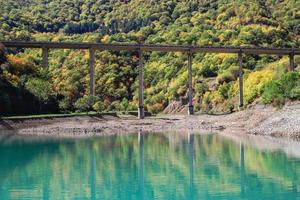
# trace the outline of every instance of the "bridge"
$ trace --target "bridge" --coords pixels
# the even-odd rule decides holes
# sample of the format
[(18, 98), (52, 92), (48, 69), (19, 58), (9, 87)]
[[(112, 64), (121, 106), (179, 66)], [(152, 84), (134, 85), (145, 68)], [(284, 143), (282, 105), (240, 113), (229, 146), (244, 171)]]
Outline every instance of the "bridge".
[(19, 41), (0, 41), (6, 48), (38, 48), (42, 49), (42, 66), (47, 68), (48, 64), (49, 49), (85, 49), (89, 50), (89, 64), (90, 86), (90, 94), (95, 96), (95, 81), (94, 77), (95, 69), (95, 51), (98, 50), (125, 51), (130, 51), (139, 52), (138, 82), (139, 83), (138, 94), (138, 115), (139, 119), (143, 119), (145, 115), (144, 113), (143, 92), (143, 69), (144, 61), (143, 52), (151, 51), (170, 52), (183, 52), (188, 54), (188, 115), (194, 115), (192, 98), (193, 100), (192, 74), (192, 59), (194, 53), (229, 53), (238, 54), (239, 66), (239, 106), (243, 107), (244, 103), (243, 96), (243, 65), (242, 54), (254, 54), (258, 55), (263, 54), (285, 56), (289, 56), (289, 70), (291, 71), (295, 69), (294, 55), (300, 55), (300, 48), (275, 48), (253, 47), (230, 47), (183, 45), (166, 45), (144, 44), (113, 44), (91, 43), (58, 42), (41, 42)]

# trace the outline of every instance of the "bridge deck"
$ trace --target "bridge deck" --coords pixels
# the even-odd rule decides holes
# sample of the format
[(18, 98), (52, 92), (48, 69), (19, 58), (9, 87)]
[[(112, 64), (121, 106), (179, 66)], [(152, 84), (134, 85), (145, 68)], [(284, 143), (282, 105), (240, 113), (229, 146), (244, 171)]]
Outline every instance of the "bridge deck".
[(3, 45), (7, 47), (26, 48), (37, 48), (60, 49), (97, 49), (101, 50), (126, 51), (140, 51), (138, 50), (147, 51), (175, 52), (189, 52), (212, 53), (237, 53), (241, 52), (247, 54), (261, 54), (284, 55), (288, 55), (292, 53), (296, 55), (300, 55), (300, 48), (276, 48), (254, 47), (237, 47), (205, 46), (183, 45), (165, 45), (143, 44), (112, 44), (90, 43), (84, 43), (62, 42), (38, 42), (16, 41), (0, 41)]

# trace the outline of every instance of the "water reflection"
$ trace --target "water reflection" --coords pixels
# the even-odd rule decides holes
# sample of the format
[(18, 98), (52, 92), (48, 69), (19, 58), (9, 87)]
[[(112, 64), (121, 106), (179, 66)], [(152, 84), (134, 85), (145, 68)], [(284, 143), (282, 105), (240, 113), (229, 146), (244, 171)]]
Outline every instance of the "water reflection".
[[(212, 134), (208, 135), (189, 134), (147, 134), (139, 133), (135, 134), (96, 137), (87, 139), (39, 139), (28, 137), (23, 138), (18, 136), (0, 137), (0, 150), (1, 154), (0, 167), (0, 199), (123, 199), (239, 199), (299, 199), (300, 177), (299, 142), (249, 136), (225, 135)], [(292, 147), (286, 148), (290, 143)]]

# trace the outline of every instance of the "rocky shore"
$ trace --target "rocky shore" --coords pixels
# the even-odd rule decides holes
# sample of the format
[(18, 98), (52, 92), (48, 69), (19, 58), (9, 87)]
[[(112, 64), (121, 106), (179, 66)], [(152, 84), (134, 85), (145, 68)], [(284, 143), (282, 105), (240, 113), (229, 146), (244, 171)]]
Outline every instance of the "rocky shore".
[(238, 133), (273, 136), (278, 137), (287, 137), (295, 139), (300, 139), (300, 102), (287, 103), (283, 108), (279, 109), (271, 106), (257, 105), (235, 113), (223, 115), (216, 115), (202, 114), (192, 116), (182, 115), (164, 115), (152, 117), (147, 117), (146, 119), (140, 120), (133, 116), (122, 116), (118, 117), (107, 115), (92, 117), (74, 117), (46, 119), (24, 120), (0, 120), (0, 133), (10, 133), (24, 135), (51, 136), (71, 136), (79, 137), (83, 136), (104, 135), (128, 133), (141, 132), (165, 132), (169, 131), (182, 133), (187, 132), (199, 133), (220, 132), (224, 134), (231, 133)]

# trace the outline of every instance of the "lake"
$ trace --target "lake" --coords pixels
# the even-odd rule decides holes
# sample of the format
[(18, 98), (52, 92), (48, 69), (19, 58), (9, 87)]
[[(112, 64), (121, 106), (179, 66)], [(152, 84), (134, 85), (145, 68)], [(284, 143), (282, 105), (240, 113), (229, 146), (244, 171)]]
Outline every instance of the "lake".
[(300, 143), (295, 141), (254, 136), (247, 136), (212, 134), (196, 134), (155, 133), (151, 134), (129, 134), (75, 139), (43, 138), (2, 135), (0, 139), (0, 152), (1, 156), (0, 165), (0, 200), (15, 199), (58, 199), (105, 199), (109, 200), (176, 199), (231, 199), (300, 199)]

